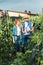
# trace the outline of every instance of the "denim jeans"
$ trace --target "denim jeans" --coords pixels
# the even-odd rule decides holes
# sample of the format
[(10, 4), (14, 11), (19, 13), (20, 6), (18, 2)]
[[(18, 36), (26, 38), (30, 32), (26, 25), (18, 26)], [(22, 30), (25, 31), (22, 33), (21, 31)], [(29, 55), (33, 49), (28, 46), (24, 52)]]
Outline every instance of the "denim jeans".
[(22, 47), (26, 46), (26, 48), (29, 44), (31, 39), (30, 38), (29, 39), (30, 35), (22, 35)]
[(17, 40), (15, 40), (14, 49), (14, 51), (19, 51), (20, 49), (20, 36), (17, 36)]

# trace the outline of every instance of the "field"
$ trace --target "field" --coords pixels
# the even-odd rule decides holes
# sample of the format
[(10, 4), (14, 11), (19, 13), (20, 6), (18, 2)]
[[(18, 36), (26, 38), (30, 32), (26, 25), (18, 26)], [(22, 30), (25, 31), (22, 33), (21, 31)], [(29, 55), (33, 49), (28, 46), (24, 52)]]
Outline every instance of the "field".
[[(13, 53), (14, 49), (14, 44), (12, 42), (12, 32), (13, 22), (11, 18), (6, 14), (5, 17), (4, 15), (2, 19), (0, 16), (0, 65), (43, 65), (43, 15), (39, 15), (39, 17), (32, 20), (31, 18), (32, 23), (33, 21), (34, 26), (34, 30), (33, 35), (29, 38), (31, 38), (31, 42), (29, 44), (28, 48), (25, 53), (24, 55), (21, 51), (19, 53), (18, 51), (15, 57)], [(20, 21), (22, 21), (21, 17), (20, 16)]]

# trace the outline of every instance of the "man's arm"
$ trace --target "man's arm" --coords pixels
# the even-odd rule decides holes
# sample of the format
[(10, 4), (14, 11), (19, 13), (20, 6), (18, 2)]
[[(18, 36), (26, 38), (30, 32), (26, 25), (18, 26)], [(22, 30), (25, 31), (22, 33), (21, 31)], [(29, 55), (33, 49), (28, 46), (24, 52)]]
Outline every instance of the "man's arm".
[(22, 28), (22, 33), (25, 33), (24, 29), (23, 31), (23, 26)]
[(30, 24), (31, 28), (30, 26), (31, 29), (26, 32), (33, 32), (34, 30), (33, 23), (31, 21)]
[(32, 32), (34, 31), (34, 27), (31, 27), (33, 28), (29, 31)]
[(24, 27), (24, 23), (23, 21), (21, 26), (22, 28), (22, 33), (25, 33)]
[(27, 31), (28, 32), (33, 32), (34, 31), (34, 27), (32, 25), (32, 29)]

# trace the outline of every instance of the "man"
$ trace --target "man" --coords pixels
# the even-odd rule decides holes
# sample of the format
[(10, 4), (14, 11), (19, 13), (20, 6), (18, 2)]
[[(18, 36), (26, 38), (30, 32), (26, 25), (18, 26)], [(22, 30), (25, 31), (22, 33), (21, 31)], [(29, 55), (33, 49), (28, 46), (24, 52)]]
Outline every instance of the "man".
[(14, 49), (14, 54), (15, 54), (17, 53), (15, 52), (20, 50), (20, 39), (21, 31), (19, 19), (18, 21), (16, 18), (14, 22), (15, 24), (13, 28), (13, 37)]
[(25, 42), (26, 44), (28, 40), (28, 43), (30, 41), (29, 38), (30, 34), (31, 36), (33, 29), (34, 31), (33, 23), (29, 21), (29, 19), (27, 15), (25, 16), (24, 17), (24, 22), (22, 22), (22, 52), (25, 52), (24, 49)]

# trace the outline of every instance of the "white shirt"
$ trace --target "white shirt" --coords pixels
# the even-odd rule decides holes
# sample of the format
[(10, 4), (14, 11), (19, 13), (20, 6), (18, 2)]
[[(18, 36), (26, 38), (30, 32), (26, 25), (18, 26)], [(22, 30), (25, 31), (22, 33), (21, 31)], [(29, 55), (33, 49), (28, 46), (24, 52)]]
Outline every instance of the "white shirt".
[(28, 25), (28, 22), (25, 22), (25, 34), (27, 32), (26, 29)]
[(21, 33), (21, 31), (19, 27), (17, 25), (17, 35), (18, 37)]
[(27, 33), (28, 29), (29, 31), (30, 29), (28, 25), (28, 22), (25, 22), (25, 34), (23, 35), (27, 35), (31, 33)]

